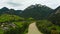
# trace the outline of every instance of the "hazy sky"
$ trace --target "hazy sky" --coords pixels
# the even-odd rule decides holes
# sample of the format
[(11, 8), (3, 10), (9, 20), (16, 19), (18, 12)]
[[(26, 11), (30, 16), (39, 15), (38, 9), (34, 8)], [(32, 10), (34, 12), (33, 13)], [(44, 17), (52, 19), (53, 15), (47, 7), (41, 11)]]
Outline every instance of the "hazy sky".
[(21, 9), (22, 10), (31, 5), (36, 4), (40, 4), (45, 5), (49, 7), (54, 9), (59, 6), (60, 6), (60, 0), (0, 0), (0, 8), (5, 7), (12, 8), (18, 10), (16, 9), (20, 10)]

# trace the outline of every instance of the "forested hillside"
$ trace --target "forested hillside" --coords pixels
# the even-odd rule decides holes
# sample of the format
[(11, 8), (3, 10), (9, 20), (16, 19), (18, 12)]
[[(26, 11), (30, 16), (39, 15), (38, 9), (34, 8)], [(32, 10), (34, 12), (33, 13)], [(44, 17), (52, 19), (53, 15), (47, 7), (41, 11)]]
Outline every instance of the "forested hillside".
[(58, 7), (54, 10), (54, 13), (53, 11), (49, 17), (50, 20), (55, 24), (60, 26), (60, 6)]
[[(32, 5), (27, 8), (22, 12), (21, 16), (25, 18), (27, 18), (31, 17), (35, 19), (40, 19), (38, 20), (42, 19), (45, 19), (49, 16), (47, 15), (51, 15), (49, 14), (53, 12), (53, 9), (50, 8), (44, 5), (36, 4), (37, 5)], [(26, 16), (27, 16), (28, 17), (26, 17)]]

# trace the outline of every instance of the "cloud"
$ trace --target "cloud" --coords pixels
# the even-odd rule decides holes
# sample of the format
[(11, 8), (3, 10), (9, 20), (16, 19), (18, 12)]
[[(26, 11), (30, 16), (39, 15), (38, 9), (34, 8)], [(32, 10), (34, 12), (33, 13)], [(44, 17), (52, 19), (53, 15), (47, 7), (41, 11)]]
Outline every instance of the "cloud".
[(23, 5), (22, 4), (11, 2), (7, 2), (7, 4), (13, 6), (14, 7), (19, 6)]
[(0, 9), (2, 7), (6, 7), (16, 9), (22, 9), (22, 10), (26, 8), (31, 5), (36, 4), (40, 4), (45, 5), (49, 7), (54, 9), (60, 5), (60, 0), (0, 0)]

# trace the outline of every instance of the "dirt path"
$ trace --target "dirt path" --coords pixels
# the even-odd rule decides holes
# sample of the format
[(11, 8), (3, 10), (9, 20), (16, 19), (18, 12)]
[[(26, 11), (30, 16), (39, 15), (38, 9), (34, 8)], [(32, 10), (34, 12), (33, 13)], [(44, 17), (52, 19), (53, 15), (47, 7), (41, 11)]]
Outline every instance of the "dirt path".
[(38, 29), (35, 22), (33, 23), (32, 23), (29, 25), (28, 34), (42, 34)]

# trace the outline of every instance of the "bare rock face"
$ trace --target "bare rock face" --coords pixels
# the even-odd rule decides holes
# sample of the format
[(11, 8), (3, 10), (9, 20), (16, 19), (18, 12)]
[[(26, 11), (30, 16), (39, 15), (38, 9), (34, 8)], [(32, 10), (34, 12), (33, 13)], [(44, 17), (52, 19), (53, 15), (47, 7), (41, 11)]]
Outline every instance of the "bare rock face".
[(6, 30), (8, 30), (10, 27), (15, 28), (17, 26), (13, 23), (3, 23), (0, 25), (1, 29)]
[(60, 13), (60, 6), (53, 11), (55, 11), (55, 15), (56, 14)]

